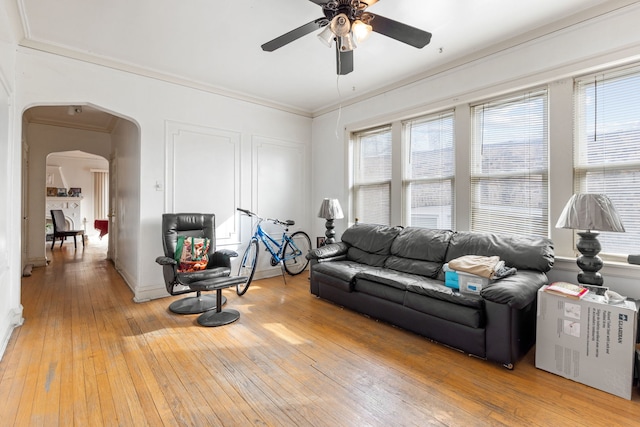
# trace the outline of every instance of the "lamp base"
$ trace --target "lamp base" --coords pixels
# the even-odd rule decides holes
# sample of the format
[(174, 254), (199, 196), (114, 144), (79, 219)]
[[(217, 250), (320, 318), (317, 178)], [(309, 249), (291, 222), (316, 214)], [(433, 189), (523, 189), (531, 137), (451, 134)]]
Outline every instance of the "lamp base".
[(579, 283), (599, 286), (603, 285), (603, 276), (598, 272), (603, 266), (603, 260), (597, 255), (601, 249), (601, 245), (597, 238), (600, 233), (587, 231), (577, 233), (580, 237), (577, 242), (576, 246), (581, 255), (577, 260), (578, 267), (582, 270), (577, 277)]
[(325, 245), (328, 244), (335, 243), (335, 233), (336, 235), (334, 228), (335, 228), (333, 219), (327, 219), (325, 225), (326, 229), (325, 234), (326, 238), (325, 241)]

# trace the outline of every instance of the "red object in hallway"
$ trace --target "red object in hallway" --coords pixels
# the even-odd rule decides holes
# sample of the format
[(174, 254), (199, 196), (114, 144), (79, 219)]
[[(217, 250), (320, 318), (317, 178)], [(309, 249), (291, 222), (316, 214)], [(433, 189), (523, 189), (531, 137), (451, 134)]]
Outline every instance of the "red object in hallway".
[(99, 237), (101, 238), (108, 233), (108, 227), (109, 223), (108, 220), (95, 220), (94, 223), (94, 228), (100, 231)]

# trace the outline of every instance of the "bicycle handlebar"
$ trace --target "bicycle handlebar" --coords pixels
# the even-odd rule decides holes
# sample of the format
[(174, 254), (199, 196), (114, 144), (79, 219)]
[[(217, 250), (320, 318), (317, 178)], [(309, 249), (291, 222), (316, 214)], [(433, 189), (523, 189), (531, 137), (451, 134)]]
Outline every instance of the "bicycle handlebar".
[(291, 220), (281, 221), (277, 219), (263, 218), (260, 217), (256, 214), (248, 210), (240, 208), (237, 208), (237, 211), (239, 211), (250, 217), (256, 217), (262, 220), (263, 219), (269, 221), (285, 226), (291, 226), (295, 225), (295, 221)]
[(237, 211), (239, 211), (249, 216), (257, 216), (256, 214), (248, 210), (240, 208), (237, 208)]

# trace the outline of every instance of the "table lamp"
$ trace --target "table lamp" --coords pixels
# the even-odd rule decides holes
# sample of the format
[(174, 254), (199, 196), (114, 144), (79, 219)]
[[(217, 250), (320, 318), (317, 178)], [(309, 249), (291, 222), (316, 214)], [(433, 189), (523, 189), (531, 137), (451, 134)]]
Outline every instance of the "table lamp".
[(326, 219), (325, 227), (326, 227), (325, 235), (326, 237), (325, 244), (335, 243), (334, 219), (340, 219), (344, 217), (343, 212), (338, 199), (334, 199), (324, 198), (319, 211), (318, 217)]
[(619, 232), (625, 232), (624, 227), (616, 210), (609, 198), (603, 194), (582, 193), (584, 194), (574, 194), (566, 204), (556, 224), (556, 228), (576, 229), (587, 231), (577, 233), (580, 237), (575, 245), (581, 254), (577, 259), (577, 266), (582, 270), (577, 277), (579, 283), (601, 286), (604, 280), (599, 272), (603, 265), (603, 261), (598, 255), (601, 249), (601, 245), (597, 238), (599, 233), (592, 230)]

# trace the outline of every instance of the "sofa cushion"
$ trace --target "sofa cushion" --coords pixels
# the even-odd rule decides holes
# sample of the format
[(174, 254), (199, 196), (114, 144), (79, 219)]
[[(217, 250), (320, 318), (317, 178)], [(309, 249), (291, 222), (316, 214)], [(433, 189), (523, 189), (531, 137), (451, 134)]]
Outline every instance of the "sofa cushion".
[(387, 258), (384, 264), (385, 268), (407, 273), (414, 274), (436, 279), (442, 267), (442, 263), (435, 262), (404, 258), (391, 255)]
[(474, 328), (482, 328), (485, 324), (484, 308), (461, 305), (411, 292), (407, 292), (405, 296), (405, 306), (414, 310), (424, 313), (449, 321)]
[(382, 267), (389, 255), (383, 255), (372, 253), (367, 252), (356, 247), (350, 247), (347, 252), (346, 258), (351, 261), (367, 265), (369, 266)]
[(393, 242), (391, 248), (391, 254), (399, 257), (443, 263), (445, 258), (450, 239), (453, 234), (451, 230), (432, 229), (413, 227), (407, 227), (401, 231)]
[(443, 282), (425, 278), (422, 280), (418, 280), (407, 285), (407, 290), (411, 293), (422, 295), (431, 298), (455, 304), (476, 308), (483, 308), (484, 304), (483, 299), (480, 295), (472, 294), (465, 294), (455, 291), (449, 287), (445, 286)]
[(356, 282), (362, 279), (371, 281), (402, 290), (407, 290), (408, 286), (413, 283), (422, 279), (420, 276), (403, 273), (380, 267), (374, 267), (361, 270), (356, 275)]
[(347, 229), (343, 234), (341, 240), (350, 246), (347, 256), (348, 259), (371, 265), (382, 266), (385, 258), (390, 254), (391, 244), (398, 234), (403, 228), (369, 224), (357, 224)]
[(554, 260), (553, 242), (549, 239), (540, 237), (518, 235), (472, 232), (457, 232), (452, 235), (447, 252), (445, 262), (467, 255), (498, 256), (504, 261), (507, 267), (513, 267), (519, 270), (534, 270), (547, 273), (553, 266)]
[(393, 302), (400, 305), (403, 305), (406, 291), (390, 286), (362, 278), (359, 278), (355, 281), (353, 290), (356, 292), (360, 292), (389, 301)]
[(401, 231), (397, 237), (393, 242), (390, 250), (392, 255), (385, 261), (385, 267), (403, 272), (421, 275), (432, 278), (443, 279), (441, 276), (441, 269), (446, 253), (449, 241), (453, 232), (449, 230), (431, 229), (412, 227), (407, 227)]

